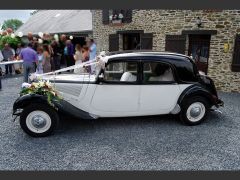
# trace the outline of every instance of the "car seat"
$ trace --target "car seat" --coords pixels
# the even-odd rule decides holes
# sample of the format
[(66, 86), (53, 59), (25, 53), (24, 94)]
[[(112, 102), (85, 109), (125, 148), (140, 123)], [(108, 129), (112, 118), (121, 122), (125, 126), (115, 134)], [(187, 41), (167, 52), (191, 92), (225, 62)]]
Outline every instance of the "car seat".
[(137, 79), (135, 75), (131, 75), (133, 74), (129, 72), (127, 72), (123, 73), (123, 75), (121, 77), (120, 81), (127, 81), (132, 82), (137, 80), (135, 79)]

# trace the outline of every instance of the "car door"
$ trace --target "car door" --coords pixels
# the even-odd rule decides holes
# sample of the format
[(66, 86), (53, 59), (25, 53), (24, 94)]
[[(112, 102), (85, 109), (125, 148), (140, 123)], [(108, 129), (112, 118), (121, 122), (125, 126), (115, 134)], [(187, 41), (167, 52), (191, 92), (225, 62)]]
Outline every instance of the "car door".
[(92, 108), (94, 109), (96, 113), (103, 117), (118, 116), (122, 116), (137, 115), (139, 108), (139, 97), (140, 93), (139, 76), (139, 62), (136, 60), (132, 60), (128, 61), (124, 60), (115, 60), (107, 64), (104, 73), (104, 77), (102, 81), (97, 85), (91, 104)]
[(152, 61), (148, 60), (150, 61), (143, 61), (142, 64), (142, 71), (141, 69), (142, 75), (142, 84), (140, 90), (140, 107), (139, 111), (143, 113), (142, 114), (146, 115), (150, 115), (165, 114), (169, 113), (175, 106), (177, 102), (178, 98), (180, 94), (180, 90), (178, 85), (175, 81), (175, 77), (173, 69), (171, 65), (169, 64), (157, 61)]

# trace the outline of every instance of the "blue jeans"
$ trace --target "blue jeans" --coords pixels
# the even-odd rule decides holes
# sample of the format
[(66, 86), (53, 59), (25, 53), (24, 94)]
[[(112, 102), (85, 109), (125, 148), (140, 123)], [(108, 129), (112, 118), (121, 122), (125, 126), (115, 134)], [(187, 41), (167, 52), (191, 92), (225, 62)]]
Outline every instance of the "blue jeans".
[(28, 78), (30, 73), (34, 73), (35, 71), (35, 64), (33, 63), (24, 63), (23, 66), (24, 82), (28, 82)]

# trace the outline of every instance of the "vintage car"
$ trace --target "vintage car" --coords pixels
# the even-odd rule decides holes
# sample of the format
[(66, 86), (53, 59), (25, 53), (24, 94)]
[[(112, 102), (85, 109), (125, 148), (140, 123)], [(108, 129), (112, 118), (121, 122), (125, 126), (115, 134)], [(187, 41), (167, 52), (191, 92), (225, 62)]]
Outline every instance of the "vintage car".
[[(42, 78), (51, 82), (63, 98), (59, 101), (54, 102), (56, 108), (51, 107), (47, 102), (46, 97), (35, 94), (31, 94), (19, 97), (13, 105), (13, 114), (20, 117), (20, 124), (22, 128), (27, 134), (37, 137), (46, 136), (52, 133), (56, 127), (59, 119), (59, 114), (63, 113), (84, 119), (93, 119), (111, 117), (123, 117), (144, 116), (170, 114), (175, 114), (184, 123), (188, 125), (196, 125), (202, 122), (205, 118), (209, 110), (213, 110), (224, 104), (219, 98), (212, 79), (205, 75), (199, 73), (195, 64), (191, 58), (181, 54), (162, 52), (145, 52), (122, 52), (103, 55), (97, 60), (95, 66), (96, 70), (94, 74), (82, 73), (60, 73), (42, 75)], [(87, 64), (81, 67), (86, 69)]]

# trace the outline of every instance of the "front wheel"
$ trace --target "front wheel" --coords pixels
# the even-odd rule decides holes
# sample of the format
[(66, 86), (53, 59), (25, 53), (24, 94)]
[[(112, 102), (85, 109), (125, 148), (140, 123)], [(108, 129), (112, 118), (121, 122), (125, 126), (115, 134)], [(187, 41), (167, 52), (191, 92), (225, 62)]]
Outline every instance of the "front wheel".
[(193, 97), (189, 98), (184, 101), (183, 101), (180, 114), (180, 118), (182, 122), (188, 125), (195, 125), (199, 124), (205, 119), (207, 114), (209, 110), (209, 104), (205, 97)]
[(25, 108), (21, 114), (20, 119), (20, 125), (23, 130), (29, 135), (35, 137), (42, 137), (47, 136), (53, 133), (58, 124), (59, 118), (57, 112), (52, 108), (47, 105), (33, 104), (31, 104), (31, 105)]

